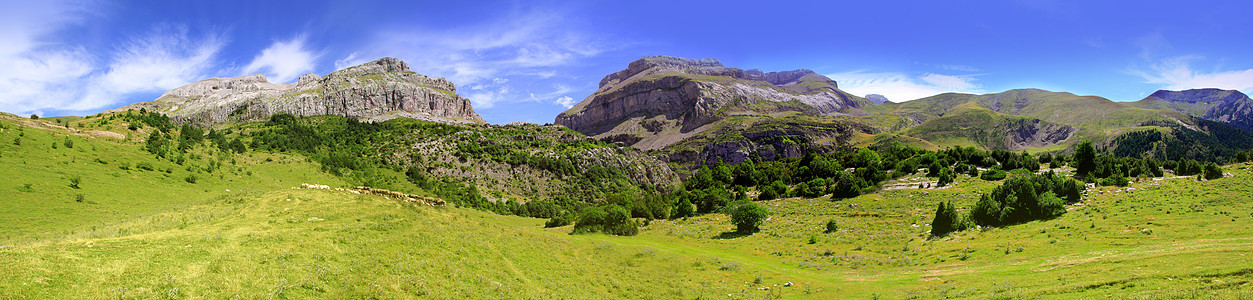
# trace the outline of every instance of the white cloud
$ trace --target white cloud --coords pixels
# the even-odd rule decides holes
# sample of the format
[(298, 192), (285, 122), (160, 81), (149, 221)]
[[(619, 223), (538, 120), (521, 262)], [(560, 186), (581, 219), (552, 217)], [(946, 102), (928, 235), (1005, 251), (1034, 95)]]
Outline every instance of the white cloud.
[(1180, 90), (1202, 88), (1214, 88), (1240, 90), (1246, 93), (1253, 92), (1253, 69), (1217, 71), (1205, 72), (1193, 70), (1193, 63), (1204, 59), (1198, 56), (1180, 56), (1160, 60), (1160, 61), (1148, 67), (1148, 70), (1133, 70), (1128, 72), (1143, 78), (1146, 83), (1157, 85), (1162, 89), (1175, 90)]
[(343, 59), (337, 60), (334, 63), (336, 70), (341, 70), (350, 67), (363, 64), (370, 61), (365, 58), (359, 57), (358, 52), (353, 52)]
[(86, 110), (116, 103), (123, 95), (141, 92), (162, 92), (205, 78), (215, 64), (215, 58), (224, 45), (222, 38), (213, 34), (193, 40), (189, 36), (187, 28), (179, 26), (159, 26), (150, 33), (141, 37), (136, 37), (122, 44), (121, 50), (115, 54), (105, 73), (90, 79), (89, 87), (83, 100), (72, 110)]
[(574, 98), (567, 96), (572, 90), (569, 86), (558, 84), (554, 86), (554, 90), (547, 93), (537, 95), (533, 93), (529, 93), (529, 99), (536, 102), (557, 104), (566, 108), (569, 108), (578, 103)]
[[(559, 74), (558, 69), (578, 64), (584, 59), (598, 55), (608, 48), (608, 44), (582, 31), (561, 9), (539, 9), (530, 11), (517, 11), (508, 16), (483, 24), (472, 24), (446, 29), (418, 28), (410, 27), (379, 32), (373, 43), (365, 45), (359, 52), (361, 56), (374, 57), (392, 56), (407, 61), (414, 71), (425, 75), (443, 77), (473, 92), (466, 96), (474, 103), (476, 109), (492, 108), (495, 103), (525, 101), (529, 99), (526, 85), (534, 84), (537, 79), (549, 79)], [(553, 102), (559, 95), (544, 98), (544, 102)]]
[(555, 103), (562, 106), (566, 108), (570, 108), (577, 104), (577, 101), (574, 101), (574, 99), (568, 96), (561, 96), (553, 103)]
[(77, 25), (85, 19), (80, 15), (93, 10), (78, 3), (32, 2), (0, 12), (0, 63), (0, 101), (0, 110), (21, 114), (53, 112), (86, 112), (114, 106), (134, 93), (164, 91), (202, 78), (214, 62), (214, 57), (224, 44), (219, 36), (211, 34), (193, 40), (184, 26), (158, 26), (149, 33), (131, 38), (114, 45), (114, 51), (90, 51), (80, 46), (68, 45), (58, 40), (57, 32)]
[(852, 71), (825, 75), (838, 82), (840, 89), (856, 95), (863, 96), (870, 94), (880, 94), (895, 102), (909, 101), (948, 92), (970, 93), (975, 94), (984, 93), (982, 86), (977, 84), (973, 75), (947, 75), (930, 73), (922, 74), (922, 76), (912, 76), (904, 73), (886, 72), (873, 73), (862, 71)]
[[(273, 82), (278, 83), (291, 83), (300, 76), (312, 71), (315, 66), (315, 61), (319, 56), (305, 48), (306, 38), (303, 34), (287, 41), (277, 41), (257, 55), (251, 63), (243, 69), (244, 75), (262, 72)], [(343, 61), (349, 61), (355, 58), (355, 52)], [(337, 66), (341, 63), (337, 61)]]
[(72, 102), (75, 95), (70, 92), (78, 79), (91, 73), (92, 57), (84, 48), (63, 45), (47, 40), (48, 36), (63, 28), (74, 25), (82, 21), (78, 16), (85, 8), (72, 3), (53, 1), (33, 1), (29, 2), (5, 4), (5, 9), (0, 10), (0, 71), (0, 104), (0, 110), (17, 113), (41, 113), (46, 109), (63, 107)]

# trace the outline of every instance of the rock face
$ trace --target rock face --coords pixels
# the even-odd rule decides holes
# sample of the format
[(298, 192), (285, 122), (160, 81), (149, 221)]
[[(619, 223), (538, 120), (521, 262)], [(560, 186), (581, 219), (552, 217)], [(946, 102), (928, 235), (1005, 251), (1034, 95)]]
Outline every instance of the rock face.
[(411, 71), (406, 63), (394, 58), (385, 58), (341, 70), (322, 76), (312, 74), (302, 75), (295, 84), (272, 84), (261, 74), (227, 78), (214, 78), (199, 81), (168, 91), (155, 101), (128, 105), (112, 111), (145, 108), (165, 113), (178, 123), (188, 122), (206, 124), (234, 121), (263, 120), (276, 113), (288, 113), (301, 116), (336, 115), (369, 121), (380, 121), (400, 117), (448, 123), (483, 123), (481, 117), (475, 113), (468, 99), (458, 96), (452, 83), (442, 78), (424, 76)]
[(876, 104), (883, 104), (889, 102), (890, 102), (890, 100), (884, 96), (879, 94), (869, 94), (864, 97)]
[(1177, 111), (1195, 117), (1224, 123), (1247, 132), (1253, 132), (1253, 101), (1247, 95), (1235, 90), (1211, 89), (1195, 89), (1180, 91), (1159, 90), (1148, 97), (1132, 104), (1137, 107)]
[(764, 116), (785, 112), (799, 112), (804, 114), (821, 116), (868, 115), (862, 108), (873, 103), (862, 98), (850, 95), (838, 89), (837, 83), (808, 69), (767, 73), (757, 69), (745, 70), (723, 66), (718, 60), (709, 58), (695, 59), (660, 56), (653, 56), (634, 61), (624, 70), (610, 74), (602, 79), (597, 91), (569, 110), (557, 116), (555, 122), (582, 133), (648, 150), (661, 149), (686, 139), (706, 126), (733, 116), (755, 115)]

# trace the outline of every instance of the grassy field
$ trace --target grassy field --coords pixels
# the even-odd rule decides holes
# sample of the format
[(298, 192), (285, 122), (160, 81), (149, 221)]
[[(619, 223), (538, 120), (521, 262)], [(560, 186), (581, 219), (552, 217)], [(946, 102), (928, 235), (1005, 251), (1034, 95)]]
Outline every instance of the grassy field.
[[(300, 157), (264, 154), (232, 155), (214, 173), (199, 169), (222, 155), (207, 153), (183, 166), (152, 159), (137, 144), (11, 125), (0, 133), (0, 176), (8, 177), (0, 215), (0, 298), (733, 298), (1106, 298), (1253, 298), (1253, 202), (1253, 175), (1248, 164), (1226, 166), (1232, 177), (1204, 182), (1189, 178), (1145, 180), (1125, 188), (1095, 188), (1060, 218), (1000, 228), (961, 231), (936, 240), (928, 234), (937, 202), (953, 200), (961, 212), (998, 184), (961, 176), (953, 187), (942, 189), (910, 189), (886, 191), (844, 200), (792, 198), (761, 202), (772, 214), (760, 233), (737, 235), (727, 216), (713, 213), (685, 220), (651, 221), (637, 236), (569, 235), (570, 227), (543, 229), (544, 220), (491, 214), (468, 209), (415, 206), (388, 199), (339, 191), (291, 189), (303, 182), (345, 185)], [(825, 234), (824, 223), (835, 219), (840, 230)], [(134, 167), (142, 161), (152, 164), (153, 172)], [(202, 175), (196, 183), (185, 182), (189, 174)], [(81, 177), (79, 188), (69, 187), (73, 177)], [(66, 134), (75, 141), (70, 149), (64, 145)]]

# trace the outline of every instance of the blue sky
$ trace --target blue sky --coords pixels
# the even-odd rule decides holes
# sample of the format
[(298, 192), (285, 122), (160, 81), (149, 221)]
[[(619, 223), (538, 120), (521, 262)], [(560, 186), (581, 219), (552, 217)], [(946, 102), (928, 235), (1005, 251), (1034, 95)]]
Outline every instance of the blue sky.
[(1212, 87), (1253, 91), (1253, 19), (1246, 16), (1253, 8), (1251, 1), (1086, 1), (1034, 0), (1010, 1), (476, 1), (466, 5), (459, 1), (115, 1), (0, 1), (0, 111), (26, 115), (86, 115), (132, 103), (153, 100), (164, 91), (204, 78), (262, 73), (275, 83), (287, 83), (308, 72), (320, 74), (387, 56), (405, 59), (417, 73), (449, 78), (490, 124), (520, 121), (549, 124), (556, 115), (589, 95), (604, 75), (623, 69), (631, 61), (650, 54), (717, 59), (731, 67), (772, 71), (806, 68), (834, 78), (844, 90), (860, 95), (878, 93), (900, 102), (944, 92), (991, 93), (1017, 88), (1039, 88), (1134, 102), (1156, 90)]

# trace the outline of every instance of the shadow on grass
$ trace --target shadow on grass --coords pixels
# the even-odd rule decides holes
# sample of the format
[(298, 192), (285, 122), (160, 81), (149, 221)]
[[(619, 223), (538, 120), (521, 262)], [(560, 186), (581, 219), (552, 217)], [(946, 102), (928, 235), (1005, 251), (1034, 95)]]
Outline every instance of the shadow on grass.
[(731, 231), (729, 232), (724, 232), (718, 235), (712, 238), (716, 239), (733, 239), (752, 235), (754, 233), (748, 233), (736, 231)]

